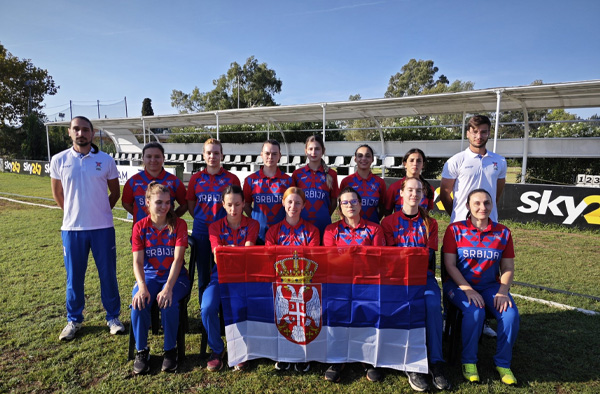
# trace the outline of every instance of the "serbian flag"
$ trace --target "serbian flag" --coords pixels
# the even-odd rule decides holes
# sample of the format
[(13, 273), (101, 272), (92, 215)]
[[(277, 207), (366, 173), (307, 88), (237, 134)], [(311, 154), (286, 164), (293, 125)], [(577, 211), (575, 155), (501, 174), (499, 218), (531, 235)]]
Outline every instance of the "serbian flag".
[(218, 247), (216, 253), (227, 343), (229, 365), (233, 366), (243, 361), (260, 358), (289, 362), (317, 361), (324, 363), (362, 362), (376, 366), (423, 373), (428, 373), (425, 327), (425, 312), (424, 291), (426, 282), (428, 255), (426, 248), (410, 248), (363, 246), (335, 247), (256, 246), (252, 247)]

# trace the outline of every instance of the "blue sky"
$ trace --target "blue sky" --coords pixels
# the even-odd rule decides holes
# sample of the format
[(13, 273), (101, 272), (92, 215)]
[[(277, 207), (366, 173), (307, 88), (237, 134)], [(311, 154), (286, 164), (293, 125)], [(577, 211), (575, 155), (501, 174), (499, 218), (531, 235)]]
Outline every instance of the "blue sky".
[[(272, 68), (283, 83), (282, 92), (274, 97), (279, 104), (297, 104), (347, 100), (349, 95), (359, 93), (364, 98), (383, 98), (390, 77), (412, 58), (431, 60), (449, 80), (469, 80), (475, 83), (475, 89), (529, 84), (539, 78), (545, 83), (600, 79), (600, 0), (505, 0), (501, 1), (473, 0), (378, 0), (180, 1), (137, 0), (133, 1), (0, 0), (0, 41), (15, 57), (31, 59), (36, 66), (47, 69), (60, 88), (57, 94), (46, 99), (46, 115), (68, 107), (69, 100), (82, 104), (118, 102), (127, 96), (129, 116), (140, 116), (142, 99), (151, 97), (155, 115), (177, 113), (169, 104), (172, 89), (190, 92), (196, 85), (202, 91), (212, 90), (212, 81), (226, 72), (232, 62), (244, 63), (251, 54)], [(571, 111), (587, 117), (600, 109)]]

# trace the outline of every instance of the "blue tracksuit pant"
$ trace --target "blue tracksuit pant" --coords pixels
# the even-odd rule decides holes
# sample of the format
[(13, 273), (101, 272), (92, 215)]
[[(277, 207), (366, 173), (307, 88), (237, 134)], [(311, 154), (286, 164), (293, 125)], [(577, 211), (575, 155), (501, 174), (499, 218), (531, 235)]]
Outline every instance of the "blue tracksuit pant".
[(485, 308), (479, 308), (469, 303), (465, 294), (451, 279), (443, 284), (444, 292), (452, 303), (458, 307), (463, 312), (462, 327), (462, 363), (477, 363), (478, 345), (487, 311), (491, 313), (498, 322), (497, 331), (497, 347), (494, 362), (497, 367), (511, 368), (512, 350), (517, 337), (520, 321), (518, 310), (511, 295), (509, 296), (513, 306), (501, 313), (494, 308), (493, 300), (500, 287), (500, 283), (493, 283), (483, 288), (476, 288), (483, 298), (485, 303)]
[(425, 296), (426, 314), (426, 336), (429, 361), (432, 364), (444, 362), (442, 347), (442, 322), (441, 299), (441, 292), (434, 273), (428, 270), (427, 277), (427, 282), (424, 295)]
[(64, 257), (64, 261), (67, 277), (66, 296), (67, 320), (79, 323), (83, 322), (83, 311), (85, 304), (84, 283), (90, 249), (92, 252), (99, 276), (101, 291), (101, 298), (106, 314), (106, 320), (118, 318), (120, 313), (120, 300), (116, 272), (116, 255), (115, 232), (114, 227), (104, 229), (77, 231), (62, 231), (62, 237)]
[[(172, 301), (170, 307), (161, 309), (161, 321), (164, 333), (164, 350), (167, 351), (172, 349), (176, 346), (177, 334), (179, 322), (179, 301), (189, 293), (190, 289), (190, 283), (186, 269), (182, 269), (172, 291)], [(151, 324), (151, 311), (152, 303), (156, 302), (157, 295), (163, 288), (169, 275), (165, 275), (165, 278), (146, 280), (146, 285), (151, 296), (151, 299), (144, 309), (140, 310), (131, 308), (131, 322), (136, 343), (136, 348), (139, 352), (147, 347), (148, 331)], [(137, 282), (132, 291), (132, 298), (139, 291)]]
[(201, 301), (201, 316), (204, 327), (207, 333), (208, 338), (207, 342), (213, 352), (218, 353), (222, 353), (224, 349), (224, 343), (221, 337), (221, 333), (220, 320), (218, 315), (219, 311), (219, 307), (221, 302), (218, 278), (217, 266), (215, 265), (213, 268), (210, 281), (204, 292)]

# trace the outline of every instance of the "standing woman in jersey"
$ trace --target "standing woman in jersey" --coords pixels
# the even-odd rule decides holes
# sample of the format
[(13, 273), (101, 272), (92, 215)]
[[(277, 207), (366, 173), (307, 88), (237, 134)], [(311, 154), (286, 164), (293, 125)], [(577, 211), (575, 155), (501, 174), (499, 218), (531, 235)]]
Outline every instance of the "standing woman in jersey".
[(175, 211), (175, 214), (180, 217), (186, 213), (188, 209), (185, 186), (176, 176), (165, 171), (163, 166), (164, 162), (164, 149), (160, 143), (156, 142), (150, 142), (143, 147), (142, 154), (142, 158), (144, 166), (144, 170), (132, 176), (126, 183), (123, 188), (122, 203), (123, 208), (128, 212), (133, 215), (134, 224), (148, 215), (146, 203), (146, 190), (150, 182), (154, 181), (168, 187), (172, 205), (176, 199), (179, 205)]
[[(213, 251), (219, 246), (251, 246), (255, 245), (260, 225), (257, 221), (243, 215), (244, 199), (241, 187), (237, 185), (231, 185), (226, 187), (222, 194), (223, 206), (226, 212), (226, 217), (212, 223), (209, 227), (210, 244)], [(216, 263), (212, 269), (210, 281), (203, 294), (201, 306), (201, 317), (208, 336), (208, 344), (211, 349), (211, 355), (207, 364), (207, 369), (212, 372), (221, 370), (223, 366), (224, 346), (221, 334), (220, 320), (218, 314), (221, 301), (218, 279), (218, 271)], [(235, 366), (236, 371), (246, 369), (247, 363), (243, 362)]]
[(362, 207), (361, 214), (364, 219), (375, 223), (379, 223), (385, 212), (386, 183), (383, 179), (371, 172), (371, 166), (374, 160), (374, 154), (373, 150), (369, 145), (363, 144), (358, 147), (355, 152), (355, 160), (357, 169), (355, 173), (346, 177), (341, 181), (340, 190), (342, 190), (348, 186), (352, 187), (362, 196), (361, 205)]
[(137, 351), (133, 368), (135, 375), (149, 372), (149, 349), (147, 345), (148, 331), (151, 321), (150, 312), (152, 303), (157, 302), (162, 314), (162, 324), (164, 332), (164, 355), (162, 371), (173, 372), (178, 368), (176, 343), (179, 320), (179, 301), (188, 294), (190, 287), (187, 271), (184, 267), (184, 255), (188, 242), (187, 223), (175, 215), (171, 202), (171, 189), (153, 180), (147, 187), (145, 199), (149, 215), (134, 223), (132, 239), (133, 269), (136, 282), (132, 293), (131, 320)]
[[(366, 220), (361, 214), (361, 197), (357, 191), (351, 186), (342, 189), (338, 198), (338, 209), (341, 220), (326, 227), (323, 239), (323, 246), (348, 246), (352, 245), (375, 246), (385, 246), (385, 240), (383, 229), (376, 223)], [(325, 373), (325, 379), (332, 382), (339, 382), (341, 378), (341, 373), (345, 365), (344, 363), (338, 363), (330, 366)], [(371, 366), (367, 366), (367, 379), (371, 381), (380, 381), (382, 377), (380, 370)]]
[(404, 155), (403, 162), (406, 172), (406, 176), (392, 184), (387, 191), (385, 203), (386, 211), (386, 215), (400, 211), (403, 203), (402, 197), (400, 191), (404, 179), (412, 177), (420, 180), (423, 185), (423, 196), (420, 202), (420, 206), (428, 212), (434, 209), (434, 198), (435, 192), (433, 188), (424, 178), (421, 173), (427, 160), (423, 151), (417, 148), (413, 148)]
[(492, 221), (489, 217), (493, 209), (493, 199), (485, 189), (475, 189), (468, 194), (467, 205), (468, 212), (466, 220), (452, 223), (447, 228), (443, 243), (444, 262), (449, 279), (444, 282), (443, 289), (450, 301), (462, 311), (462, 369), (464, 378), (471, 382), (478, 382), (477, 362), (478, 344), (487, 311), (493, 314), (498, 323), (497, 332), (497, 349), (493, 359), (503, 384), (513, 385), (518, 383), (511, 370), (512, 350), (516, 340), (520, 322), (518, 310), (509, 290), (514, 278), (514, 249), (511, 232), (507, 227)]
[[(385, 218), (382, 223), (386, 240), (386, 245), (402, 247), (419, 247), (428, 248), (429, 254), (429, 260), (425, 293), (427, 351), (428, 349), (429, 372), (432, 376), (432, 381), (435, 387), (441, 390), (450, 389), (450, 384), (446, 377), (444, 360), (442, 352), (442, 324), (441, 295), (440, 288), (435, 277), (435, 266), (436, 260), (435, 253), (438, 248), (438, 225), (436, 220), (430, 217), (425, 209), (419, 205), (422, 200), (423, 190), (423, 184), (418, 178), (407, 177), (401, 182), (400, 193), (405, 204), (394, 214)], [(407, 372), (409, 383), (415, 391), (424, 391), (429, 389), (425, 374), (413, 372)]]
[(280, 222), (285, 216), (285, 212), (281, 203), (283, 194), (287, 188), (291, 186), (291, 177), (280, 170), (277, 165), (281, 156), (280, 149), (280, 145), (278, 141), (272, 139), (264, 142), (262, 149), (261, 156), (264, 164), (260, 170), (248, 176), (244, 182), (243, 189), (245, 202), (244, 211), (248, 217), (251, 217), (260, 223), (260, 228), (257, 245), (264, 245), (265, 236), (268, 228), (273, 225)]
[(226, 216), (221, 199), (221, 193), (229, 185), (241, 186), (238, 177), (221, 167), (222, 151), (222, 146), (219, 140), (210, 138), (204, 143), (203, 152), (203, 157), (207, 165), (205, 169), (193, 174), (189, 182), (187, 191), (188, 209), (194, 219), (192, 237), (195, 241), (197, 270), (198, 276), (199, 298), (201, 302), (205, 284), (209, 282), (212, 259), (208, 228), (210, 224)]
[(306, 140), (305, 151), (308, 161), (307, 165), (294, 171), (292, 175), (292, 184), (297, 187), (301, 188), (304, 192), (306, 197), (306, 204), (302, 214), (303, 219), (315, 225), (319, 230), (320, 234), (323, 234), (325, 227), (331, 223), (331, 216), (336, 207), (338, 191), (337, 173), (328, 167), (322, 158), (325, 152), (323, 140), (318, 136), (311, 136)]
[[(301, 218), (301, 214), (305, 205), (306, 199), (303, 190), (297, 187), (290, 187), (284, 192), (282, 205), (283, 204), (286, 216), (281, 222), (269, 228), (266, 234), (265, 244), (268, 246), (272, 245), (315, 246), (320, 246), (320, 234), (318, 229), (309, 222)], [(295, 364), (296, 371), (301, 372), (308, 372), (310, 369), (310, 363), (304, 362)], [(274, 367), (278, 370), (288, 370), (292, 365), (288, 362), (278, 361)]]

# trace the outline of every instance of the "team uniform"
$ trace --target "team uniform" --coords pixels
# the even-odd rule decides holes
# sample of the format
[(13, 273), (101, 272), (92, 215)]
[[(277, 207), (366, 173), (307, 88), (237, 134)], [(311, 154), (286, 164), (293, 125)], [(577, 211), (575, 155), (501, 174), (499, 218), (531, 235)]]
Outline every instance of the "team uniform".
[(282, 202), (282, 198), (285, 191), (291, 186), (292, 180), (290, 176), (277, 169), (275, 176), (271, 177), (266, 176), (262, 169), (246, 177), (243, 187), (244, 198), (246, 202), (252, 202), (253, 207), (251, 217), (259, 222), (260, 228), (258, 238), (264, 242), (267, 229), (285, 218), (285, 211)]
[(373, 246), (385, 246), (385, 238), (382, 227), (376, 223), (361, 219), (355, 229), (351, 227), (343, 219), (326, 227), (323, 238), (323, 246), (348, 246), (352, 245)]
[(226, 213), (222, 206), (221, 193), (228, 185), (240, 185), (239, 177), (222, 168), (214, 175), (208, 173), (206, 169), (193, 174), (188, 184), (187, 195), (187, 201), (197, 201), (194, 210), (194, 220), (192, 234), (196, 244), (196, 259), (199, 289), (199, 296), (202, 297), (203, 287), (204, 283), (210, 275), (211, 249), (208, 229), (210, 224), (226, 216)]
[[(217, 264), (212, 269), (211, 279), (203, 294), (201, 306), (201, 313), (202, 321), (208, 336), (208, 344), (213, 352), (220, 354), (224, 351), (224, 344), (221, 337), (220, 320), (218, 316), (220, 302), (221, 302), (219, 286)], [(236, 229), (230, 228), (225, 217), (213, 223), (209, 226), (209, 233), (211, 249), (221, 246), (245, 246), (246, 242), (251, 242), (255, 245), (260, 226), (256, 220), (242, 216), (240, 227)]]
[[(393, 183), (387, 191), (385, 202), (385, 206), (386, 210), (391, 211), (397, 212), (401, 210), (403, 204), (403, 200), (400, 194), (402, 188), (402, 184), (406, 177), (403, 178)], [(427, 195), (426, 190), (423, 190), (423, 196), (421, 201), (419, 205), (428, 212), (434, 209), (434, 198), (428, 198)], [(431, 185), (428, 185), (431, 192), (431, 196), (434, 196), (435, 191)], [(423, 185), (425, 188), (426, 186), (424, 183)]]
[(379, 214), (379, 206), (385, 206), (386, 190), (386, 182), (381, 178), (369, 172), (369, 176), (365, 179), (363, 178), (357, 173), (355, 173), (346, 177), (341, 182), (339, 191), (349, 186), (358, 192), (361, 197), (361, 209), (362, 207), (361, 217), (369, 221), (376, 223), (380, 223)]
[(102, 303), (106, 311), (106, 321), (118, 318), (120, 311), (120, 300), (116, 272), (116, 252), (115, 233), (112, 212), (107, 191), (107, 182), (118, 178), (118, 172), (114, 160), (104, 152), (91, 150), (88, 154), (84, 155), (70, 148), (52, 157), (50, 168), (50, 177), (61, 181), (64, 197), (63, 221), (61, 225), (64, 259), (67, 276), (66, 296), (67, 318), (70, 322), (81, 323), (83, 319), (83, 311), (85, 303), (84, 283), (90, 249), (93, 255), (98, 272), (100, 281)]
[(301, 218), (295, 226), (291, 226), (285, 219), (279, 223), (269, 228), (266, 234), (265, 245), (306, 246), (319, 246), (320, 242), (320, 233), (317, 227)]
[(444, 165), (442, 173), (442, 178), (451, 179), (455, 180), (453, 191), (453, 208), (450, 222), (452, 223), (466, 219), (468, 211), (466, 204), (468, 195), (472, 190), (480, 188), (484, 189), (492, 196), (493, 208), (489, 218), (496, 223), (498, 220), (498, 215), (496, 198), (497, 190), (497, 180), (506, 178), (507, 164), (505, 158), (488, 150), (483, 156), (473, 152), (468, 147), (467, 149), (452, 156)]
[(158, 176), (155, 178), (146, 171), (142, 171), (132, 176), (126, 183), (123, 188), (122, 199), (123, 203), (133, 204), (133, 219), (135, 223), (148, 215), (147, 208), (145, 202), (145, 196), (147, 188), (150, 182), (155, 181), (168, 187), (170, 193), (172, 206), (174, 207), (174, 201), (177, 201), (179, 205), (187, 206), (186, 195), (186, 190), (184, 184), (174, 175), (169, 173), (162, 169)]
[(514, 258), (514, 248), (510, 230), (504, 226), (490, 220), (487, 228), (481, 231), (472, 224), (470, 219), (453, 223), (447, 227), (443, 243), (443, 253), (456, 254), (458, 260), (456, 266), (467, 282), (483, 297), (485, 304), (485, 309), (470, 305), (464, 292), (449, 277), (443, 284), (444, 293), (448, 296), (450, 301), (458, 307), (463, 312), (462, 329), (462, 363), (476, 363), (479, 338), (487, 311), (493, 314), (498, 323), (497, 332), (497, 349), (494, 359), (496, 366), (510, 368), (512, 357), (512, 350), (518, 333), (520, 320), (518, 310), (512, 296), (508, 294), (513, 306), (501, 313), (494, 308), (494, 298), (500, 287), (500, 263), (503, 258)]
[(444, 363), (442, 351), (442, 327), (441, 292), (435, 276), (435, 252), (438, 248), (438, 225), (436, 219), (430, 218), (428, 227), (420, 213), (412, 217), (407, 217), (401, 209), (392, 215), (387, 217), (382, 221), (382, 225), (386, 240), (386, 245), (404, 247), (427, 247), (429, 251), (429, 261), (425, 291), (427, 347), (430, 364)]
[[(331, 224), (331, 215), (330, 211), (331, 205), (331, 199), (337, 198), (338, 192), (337, 174), (334, 170), (330, 169), (326, 174), (321, 165), (317, 171), (314, 171), (307, 165), (294, 171), (292, 175), (292, 185), (298, 187), (304, 191), (306, 198), (306, 203), (301, 215), (303, 219), (315, 225), (319, 230), (322, 235), (327, 225)], [(327, 173), (331, 176), (332, 180), (332, 184), (331, 188), (327, 186)]]
[[(141, 311), (131, 307), (131, 322), (136, 342), (136, 348), (139, 352), (147, 347), (148, 331), (151, 321), (150, 314), (152, 303), (156, 301), (157, 294), (162, 291), (168, 279), (175, 255), (175, 247), (188, 247), (187, 223), (183, 220), (177, 217), (174, 232), (170, 232), (168, 226), (160, 230), (154, 227), (149, 215), (134, 224), (132, 238), (132, 252), (144, 251), (144, 274), (146, 286), (151, 296), (150, 300)], [(189, 292), (190, 286), (187, 270), (182, 266), (178, 277), (172, 289), (172, 301), (169, 307), (161, 309), (165, 351), (175, 348), (179, 321), (179, 302)], [(139, 290), (137, 282), (132, 291), (132, 297), (136, 295)]]

